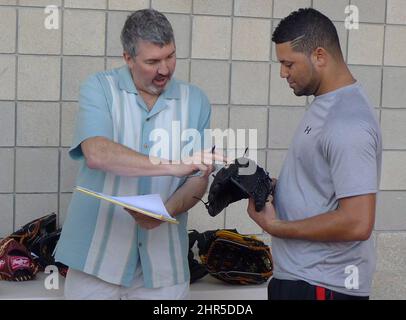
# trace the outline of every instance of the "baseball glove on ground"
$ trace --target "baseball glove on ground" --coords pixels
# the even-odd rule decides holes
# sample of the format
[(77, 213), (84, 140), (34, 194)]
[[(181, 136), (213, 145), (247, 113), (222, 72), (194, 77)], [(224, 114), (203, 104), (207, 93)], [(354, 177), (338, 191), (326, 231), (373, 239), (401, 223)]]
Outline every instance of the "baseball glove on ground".
[(52, 213), (41, 217), (29, 222), (16, 231), (12, 233), (9, 237), (14, 239), (27, 248), (28, 250), (36, 255), (39, 255), (39, 240), (46, 235), (56, 231), (57, 227), (56, 220), (56, 213)]
[(230, 165), (221, 169), (215, 176), (209, 190), (208, 200), (205, 204), (206, 208), (211, 216), (215, 216), (218, 214), (231, 203), (252, 197), (255, 201), (255, 207), (256, 211), (261, 211), (264, 207), (269, 195), (273, 193), (273, 185), (269, 173), (259, 166), (253, 161), (244, 157), (237, 159)]
[(273, 264), (270, 248), (261, 241), (253, 236), (243, 235), (239, 234), (236, 230), (218, 230), (211, 239), (208, 251), (201, 256), (201, 258), (206, 267), (209, 274), (218, 279), (231, 284), (237, 284), (241, 285), (250, 284), (259, 284), (268, 280), (272, 274)]
[(47, 265), (56, 265), (61, 275), (65, 276), (68, 268), (67, 266), (54, 260), (54, 251), (61, 233), (61, 228), (57, 229), (56, 216), (54, 212), (27, 223), (22, 227), (10, 235), (9, 237), (15, 240), (25, 247), (30, 252), (33, 257), (34, 261), (38, 266), (40, 271), (44, 271)]
[(7, 237), (0, 241), (0, 280), (17, 281), (24, 281), (33, 279), (38, 271), (38, 265), (33, 261), (29, 252), (24, 246), (15, 240), (11, 238)]
[(48, 234), (43, 235), (38, 241), (38, 251), (34, 254), (37, 256), (35, 260), (39, 264), (42, 269), (45, 269), (49, 265), (55, 265), (58, 269), (59, 273), (63, 276), (66, 277), (67, 272), (69, 267), (59, 262), (55, 261), (54, 253), (56, 245), (59, 240), (62, 229), (60, 228), (55, 231)]
[(199, 248), (199, 252), (201, 252), (201, 247), (205, 240), (204, 235), (195, 230), (191, 230), (188, 234), (189, 238), (189, 242), (188, 261), (190, 273), (190, 283), (193, 283), (202, 278), (206, 276), (208, 272), (205, 265), (197, 258), (196, 259), (193, 250), (193, 248), (197, 242), (197, 247)]

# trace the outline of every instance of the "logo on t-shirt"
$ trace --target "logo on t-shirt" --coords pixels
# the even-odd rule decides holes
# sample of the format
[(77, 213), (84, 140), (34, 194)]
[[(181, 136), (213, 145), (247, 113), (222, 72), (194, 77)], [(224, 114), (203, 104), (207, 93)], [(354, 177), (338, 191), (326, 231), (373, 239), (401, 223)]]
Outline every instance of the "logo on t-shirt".
[(304, 133), (309, 134), (312, 128), (308, 126), (307, 125), (304, 131)]

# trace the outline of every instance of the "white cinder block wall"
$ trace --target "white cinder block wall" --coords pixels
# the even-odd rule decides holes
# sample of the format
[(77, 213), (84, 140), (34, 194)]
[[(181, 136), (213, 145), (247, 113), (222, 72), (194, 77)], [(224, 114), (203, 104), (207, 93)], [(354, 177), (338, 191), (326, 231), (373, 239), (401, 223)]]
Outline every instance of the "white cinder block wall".
[[(309, 99), (295, 97), (284, 81), (279, 78), (279, 68), (271, 40), (271, 35), (279, 20), (298, 7), (312, 6), (327, 14), (335, 22), (346, 59), (355, 75), (364, 85), (380, 119), (384, 141), (383, 169), (374, 236), (376, 240), (378, 261), (372, 298), (406, 299), (406, 46), (406, 1), (402, 0), (86, 0), (0, 0), (0, 237), (5, 236), (26, 222), (49, 212), (57, 212), (62, 226), (74, 183), (78, 166), (68, 156), (77, 105), (79, 85), (90, 73), (122, 65), (119, 34), (126, 16), (133, 10), (151, 7), (166, 13), (174, 28), (177, 46), (177, 77), (196, 84), (206, 91), (213, 105), (212, 127), (221, 128), (256, 128), (258, 132), (259, 163), (277, 177), (296, 125), (306, 109)], [(262, 230), (252, 223), (245, 213), (246, 203), (240, 202), (226, 209), (224, 213), (214, 218), (210, 217), (200, 204), (191, 211), (189, 227), (202, 231), (217, 228), (236, 228), (243, 233), (262, 234)], [(345, 7), (350, 4), (359, 8), (360, 25), (358, 31), (344, 29)], [(44, 27), (46, 5), (56, 5), (59, 9), (59, 28), (50, 30)]]

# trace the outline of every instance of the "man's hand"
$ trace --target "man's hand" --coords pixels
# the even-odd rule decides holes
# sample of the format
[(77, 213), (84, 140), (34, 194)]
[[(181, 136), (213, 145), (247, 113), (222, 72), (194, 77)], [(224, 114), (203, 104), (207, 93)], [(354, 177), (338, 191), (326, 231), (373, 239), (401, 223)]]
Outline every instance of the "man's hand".
[(158, 227), (161, 223), (162, 225), (163, 221), (150, 217), (136, 211), (135, 211), (128, 209), (125, 208), (125, 209), (136, 221), (140, 226), (146, 229), (152, 229)]
[(194, 174), (199, 171), (201, 171), (201, 177), (208, 177), (215, 169), (214, 165), (215, 161), (225, 163), (228, 161), (223, 155), (209, 150), (204, 150), (203, 152), (199, 152), (195, 153), (190, 157), (181, 160), (181, 164), (170, 164), (172, 173), (171, 175), (178, 177), (188, 176)]
[(265, 205), (264, 209), (259, 212), (258, 213), (255, 209), (255, 203), (253, 199), (249, 197), (249, 202), (248, 204), (247, 211), (251, 219), (253, 219), (262, 229), (267, 230), (270, 225), (274, 222), (277, 221), (276, 212), (274, 207), (272, 203), (274, 197), (270, 196), (269, 195), (268, 201)]

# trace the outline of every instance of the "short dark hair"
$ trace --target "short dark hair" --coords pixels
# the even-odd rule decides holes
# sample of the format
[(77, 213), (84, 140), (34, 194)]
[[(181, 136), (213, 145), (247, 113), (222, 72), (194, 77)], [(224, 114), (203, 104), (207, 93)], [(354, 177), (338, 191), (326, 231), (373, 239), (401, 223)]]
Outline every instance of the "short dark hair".
[(137, 47), (139, 39), (151, 42), (158, 45), (163, 46), (175, 41), (172, 26), (166, 17), (161, 13), (153, 9), (143, 9), (134, 12), (127, 17), (121, 33), (121, 40), (124, 51), (134, 58), (137, 54)]
[(337, 55), (342, 55), (340, 44), (336, 28), (331, 20), (320, 12), (312, 8), (302, 8), (291, 13), (286, 17), (280, 21), (272, 36), (272, 41), (278, 44), (290, 41), (293, 41), (292, 45), (293, 51), (302, 52), (309, 56), (317, 47), (322, 47), (331, 53)]

